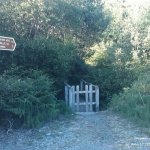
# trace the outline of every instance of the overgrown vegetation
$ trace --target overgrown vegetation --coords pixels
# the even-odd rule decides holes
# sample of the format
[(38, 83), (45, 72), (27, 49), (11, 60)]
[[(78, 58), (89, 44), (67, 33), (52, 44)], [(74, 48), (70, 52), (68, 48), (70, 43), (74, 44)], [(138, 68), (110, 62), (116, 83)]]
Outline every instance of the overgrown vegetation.
[(110, 104), (110, 107), (114, 110), (135, 121), (139, 124), (144, 127), (149, 127), (150, 121), (150, 101), (150, 72), (148, 71), (140, 76), (137, 81), (134, 82), (131, 88), (124, 89), (124, 92), (117, 95), (113, 96), (112, 100)]
[[(138, 77), (143, 72), (148, 75), (149, 65), (150, 48), (149, 40), (150, 36), (149, 31), (150, 24), (149, 9), (139, 8), (140, 15), (136, 20), (132, 9), (123, 3), (126, 3), (117, 0), (112, 4), (107, 0), (103, 3), (99, 0), (50, 0), (27, 0), (17, 1), (7, 0), (0, 3), (0, 35), (5, 36), (11, 36), (15, 38), (17, 45), (15, 52), (0, 51), (0, 92), (1, 90), (0, 116), (11, 113), (15, 116), (20, 117), (22, 122), (29, 126), (34, 126), (48, 118), (54, 117), (66, 111), (63, 101), (59, 101), (59, 99), (64, 99), (64, 82), (69, 82), (72, 84), (77, 84), (81, 78), (98, 85), (100, 88), (100, 101), (101, 109), (106, 108), (112, 97), (112, 104), (119, 105), (123, 108), (121, 100), (123, 94), (119, 94), (125, 89), (130, 88), (136, 90), (136, 88), (132, 85), (140, 82), (143, 83), (143, 79)], [(4, 92), (3, 86), (7, 89), (8, 93)], [(125, 93), (130, 95), (130, 90)], [(148, 112), (148, 106), (144, 109)], [(114, 97), (114, 93), (119, 95)]]
[[(133, 21), (133, 18), (131, 18), (131, 21), (128, 16), (134, 17), (129, 13), (133, 13), (128, 10), (124, 10), (123, 12), (127, 14), (126, 19), (125, 18), (123, 19), (124, 23), (121, 23), (121, 26), (125, 24), (125, 31), (129, 33), (128, 34), (129, 36), (124, 39), (124, 37), (122, 42), (123, 43), (118, 43), (118, 38), (116, 45), (119, 46), (119, 44), (123, 46), (120, 51), (120, 56), (124, 56), (123, 59), (125, 60), (123, 64), (125, 73), (124, 74), (125, 76), (121, 79), (120, 83), (124, 83), (124, 82), (127, 78), (126, 84), (129, 80), (129, 84), (122, 86), (122, 91), (118, 94), (113, 95), (109, 105), (111, 109), (133, 120), (141, 126), (144, 127), (149, 127), (150, 119), (150, 114), (149, 116), (150, 108), (149, 102), (150, 96), (150, 67), (149, 69), (150, 64), (150, 60), (149, 37), (149, 29), (150, 25), (149, 18), (149, 8), (142, 8), (138, 10), (141, 11), (141, 16), (139, 15), (136, 21)], [(120, 63), (122, 57), (118, 57)], [(118, 35), (121, 36), (125, 34), (123, 33), (122, 35), (122, 33)], [(128, 52), (124, 55), (121, 55), (126, 52)], [(131, 22), (126, 22), (127, 21), (125, 20), (129, 21)], [(113, 38), (114, 40), (114, 35)]]
[(8, 0), (0, 3), (0, 14), (1, 18), (0, 25), (0, 35), (14, 37), (17, 43), (16, 49), (14, 52), (0, 51), (0, 60), (1, 82), (1, 91), (0, 116), (2, 115), (7, 117), (10, 113), (14, 117), (19, 117), (24, 124), (31, 127), (35, 126), (46, 119), (55, 117), (60, 113), (64, 113), (68, 110), (65, 107), (64, 102), (57, 99), (64, 99), (63, 90), (65, 81), (70, 81), (73, 83), (77, 83), (82, 77), (84, 78), (88, 72), (88, 67), (85, 63), (84, 58), (89, 57), (92, 53), (86, 48), (95, 42), (106, 28), (110, 19), (103, 13), (103, 7), (101, 3), (86, 1), (87, 0), (80, 1), (64, 0), (60, 1), (56, 0), (52, 1), (41, 0), (25, 1), (27, 0), (19, 1)]
[(8, 118), (7, 117), (7, 113), (9, 117), (10, 115), (13, 117), (17, 117), (21, 120), (24, 125), (30, 127), (34, 127), (44, 121), (54, 117), (61, 113), (60, 110), (58, 101), (56, 98), (56, 92), (53, 83), (53, 79), (51, 79), (47, 76), (42, 73), (42, 72), (34, 70), (23, 71), (20, 69), (15, 68), (10, 71), (5, 72), (1, 75), (0, 80), (0, 113), (4, 115), (6, 115), (6, 118), (2, 118), (4, 119), (11, 119), (13, 118)]

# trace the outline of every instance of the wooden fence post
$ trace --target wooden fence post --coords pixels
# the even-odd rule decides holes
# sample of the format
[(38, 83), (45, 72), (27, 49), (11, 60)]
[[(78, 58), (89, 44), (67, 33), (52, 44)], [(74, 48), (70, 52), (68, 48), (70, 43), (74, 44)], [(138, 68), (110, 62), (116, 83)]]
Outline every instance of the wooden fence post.
[(68, 93), (68, 88), (69, 87), (65, 86), (65, 102), (67, 106), (69, 104)]
[(72, 100), (72, 89), (73, 88), (69, 87), (69, 107), (72, 108), (73, 107)]
[(79, 86), (77, 84), (76, 89), (76, 96), (77, 108), (77, 112), (79, 112)]
[(95, 89), (96, 91), (96, 110), (98, 113), (99, 109), (99, 87), (97, 85)]
[(92, 89), (92, 85), (89, 85), (89, 95), (90, 107), (90, 112), (94, 111), (93, 110), (93, 107), (92, 109), (93, 105), (93, 96)]
[(75, 107), (75, 86), (72, 86), (72, 110), (75, 111), (76, 110)]
[(88, 112), (88, 105), (89, 107), (88, 102), (88, 85), (85, 85), (85, 93), (86, 105), (86, 112)]

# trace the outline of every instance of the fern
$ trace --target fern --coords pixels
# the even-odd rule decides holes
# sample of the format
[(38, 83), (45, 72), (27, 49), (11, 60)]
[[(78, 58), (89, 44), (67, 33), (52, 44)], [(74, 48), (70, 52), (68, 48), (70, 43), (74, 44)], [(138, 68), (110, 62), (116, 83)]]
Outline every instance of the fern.
[(50, 79), (40, 71), (31, 70), (29, 71), (28, 72), (28, 76), (27, 76), (23, 78), (19, 78), (19, 76), (15, 76), (13, 77), (9, 75), (8, 76), (6, 72), (3, 76), (0, 77), (0, 109), (1, 111), (5, 111), (7, 113), (11, 113), (16, 116), (17, 116), (21, 119), (24, 120), (24, 125), (30, 127), (34, 127), (38, 125), (38, 124), (51, 117), (52, 118), (58, 114), (59, 110), (57, 100), (55, 96), (57, 92), (53, 90), (53, 80)]

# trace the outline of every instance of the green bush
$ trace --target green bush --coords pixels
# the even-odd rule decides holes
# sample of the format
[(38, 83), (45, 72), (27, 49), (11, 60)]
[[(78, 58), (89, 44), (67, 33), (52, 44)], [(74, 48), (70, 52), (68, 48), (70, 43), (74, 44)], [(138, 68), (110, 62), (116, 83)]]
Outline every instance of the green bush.
[(110, 101), (110, 106), (113, 110), (118, 112), (130, 118), (138, 123), (142, 126), (147, 127), (149, 127), (150, 121), (150, 83), (150, 73), (148, 70), (147, 72), (140, 76), (138, 80), (134, 82), (134, 83), (131, 88), (125, 89), (123, 93), (121, 93), (118, 95), (114, 95), (111, 102)]
[(118, 94), (122, 91), (124, 87), (129, 87), (136, 78), (136, 77), (133, 71), (125, 68), (126, 67), (119, 67), (116, 65), (111, 64), (113, 63), (106, 62), (106, 64), (104, 59), (101, 64), (100, 62), (95, 68), (93, 67), (94, 68), (89, 67), (91, 68), (89, 69), (93, 71), (90, 71), (89, 80), (100, 87), (100, 104), (103, 109), (107, 108), (107, 104), (109, 103), (111, 99), (114, 94)]
[(53, 84), (53, 80), (48, 78), (48, 77), (41, 72), (39, 71), (32, 70), (28, 71), (24, 71), (21, 75), (16, 75), (20, 73), (19, 72), (14, 75), (11, 76), (10, 73), (14, 71), (14, 70), (4, 73), (0, 78), (0, 115), (3, 114), (11, 114), (20, 118), (26, 126), (31, 127), (37, 126), (40, 123), (48, 119), (48, 118), (52, 118), (56, 116), (59, 112), (59, 104), (55, 96), (57, 94), (54, 90)]
[(47, 74), (51, 78), (53, 78), (56, 82), (57, 80), (56, 84), (57, 90), (62, 89), (64, 85), (64, 81), (68, 80), (69, 76), (71, 76), (72, 70), (76, 69), (74, 64), (78, 61), (81, 61), (76, 48), (73, 44), (69, 42), (65, 44), (61, 41), (51, 37), (51, 38), (46, 39), (42, 36), (39, 36), (34, 39), (30, 40), (25, 39), (23, 38), (17, 39), (17, 45), (16, 49), (13, 53), (0, 51), (0, 69), (1, 73), (10, 68), (10, 66), (15, 65), (20, 67), (20, 66), (26, 70), (31, 69), (40, 70)]

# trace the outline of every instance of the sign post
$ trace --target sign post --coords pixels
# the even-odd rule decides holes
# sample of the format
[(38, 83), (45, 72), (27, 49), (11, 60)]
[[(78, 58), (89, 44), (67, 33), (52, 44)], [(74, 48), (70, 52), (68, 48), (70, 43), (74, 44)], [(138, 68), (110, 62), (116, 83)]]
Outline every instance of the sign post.
[(16, 47), (16, 43), (14, 39), (15, 38), (9, 37), (0, 36), (0, 50), (14, 51)]

